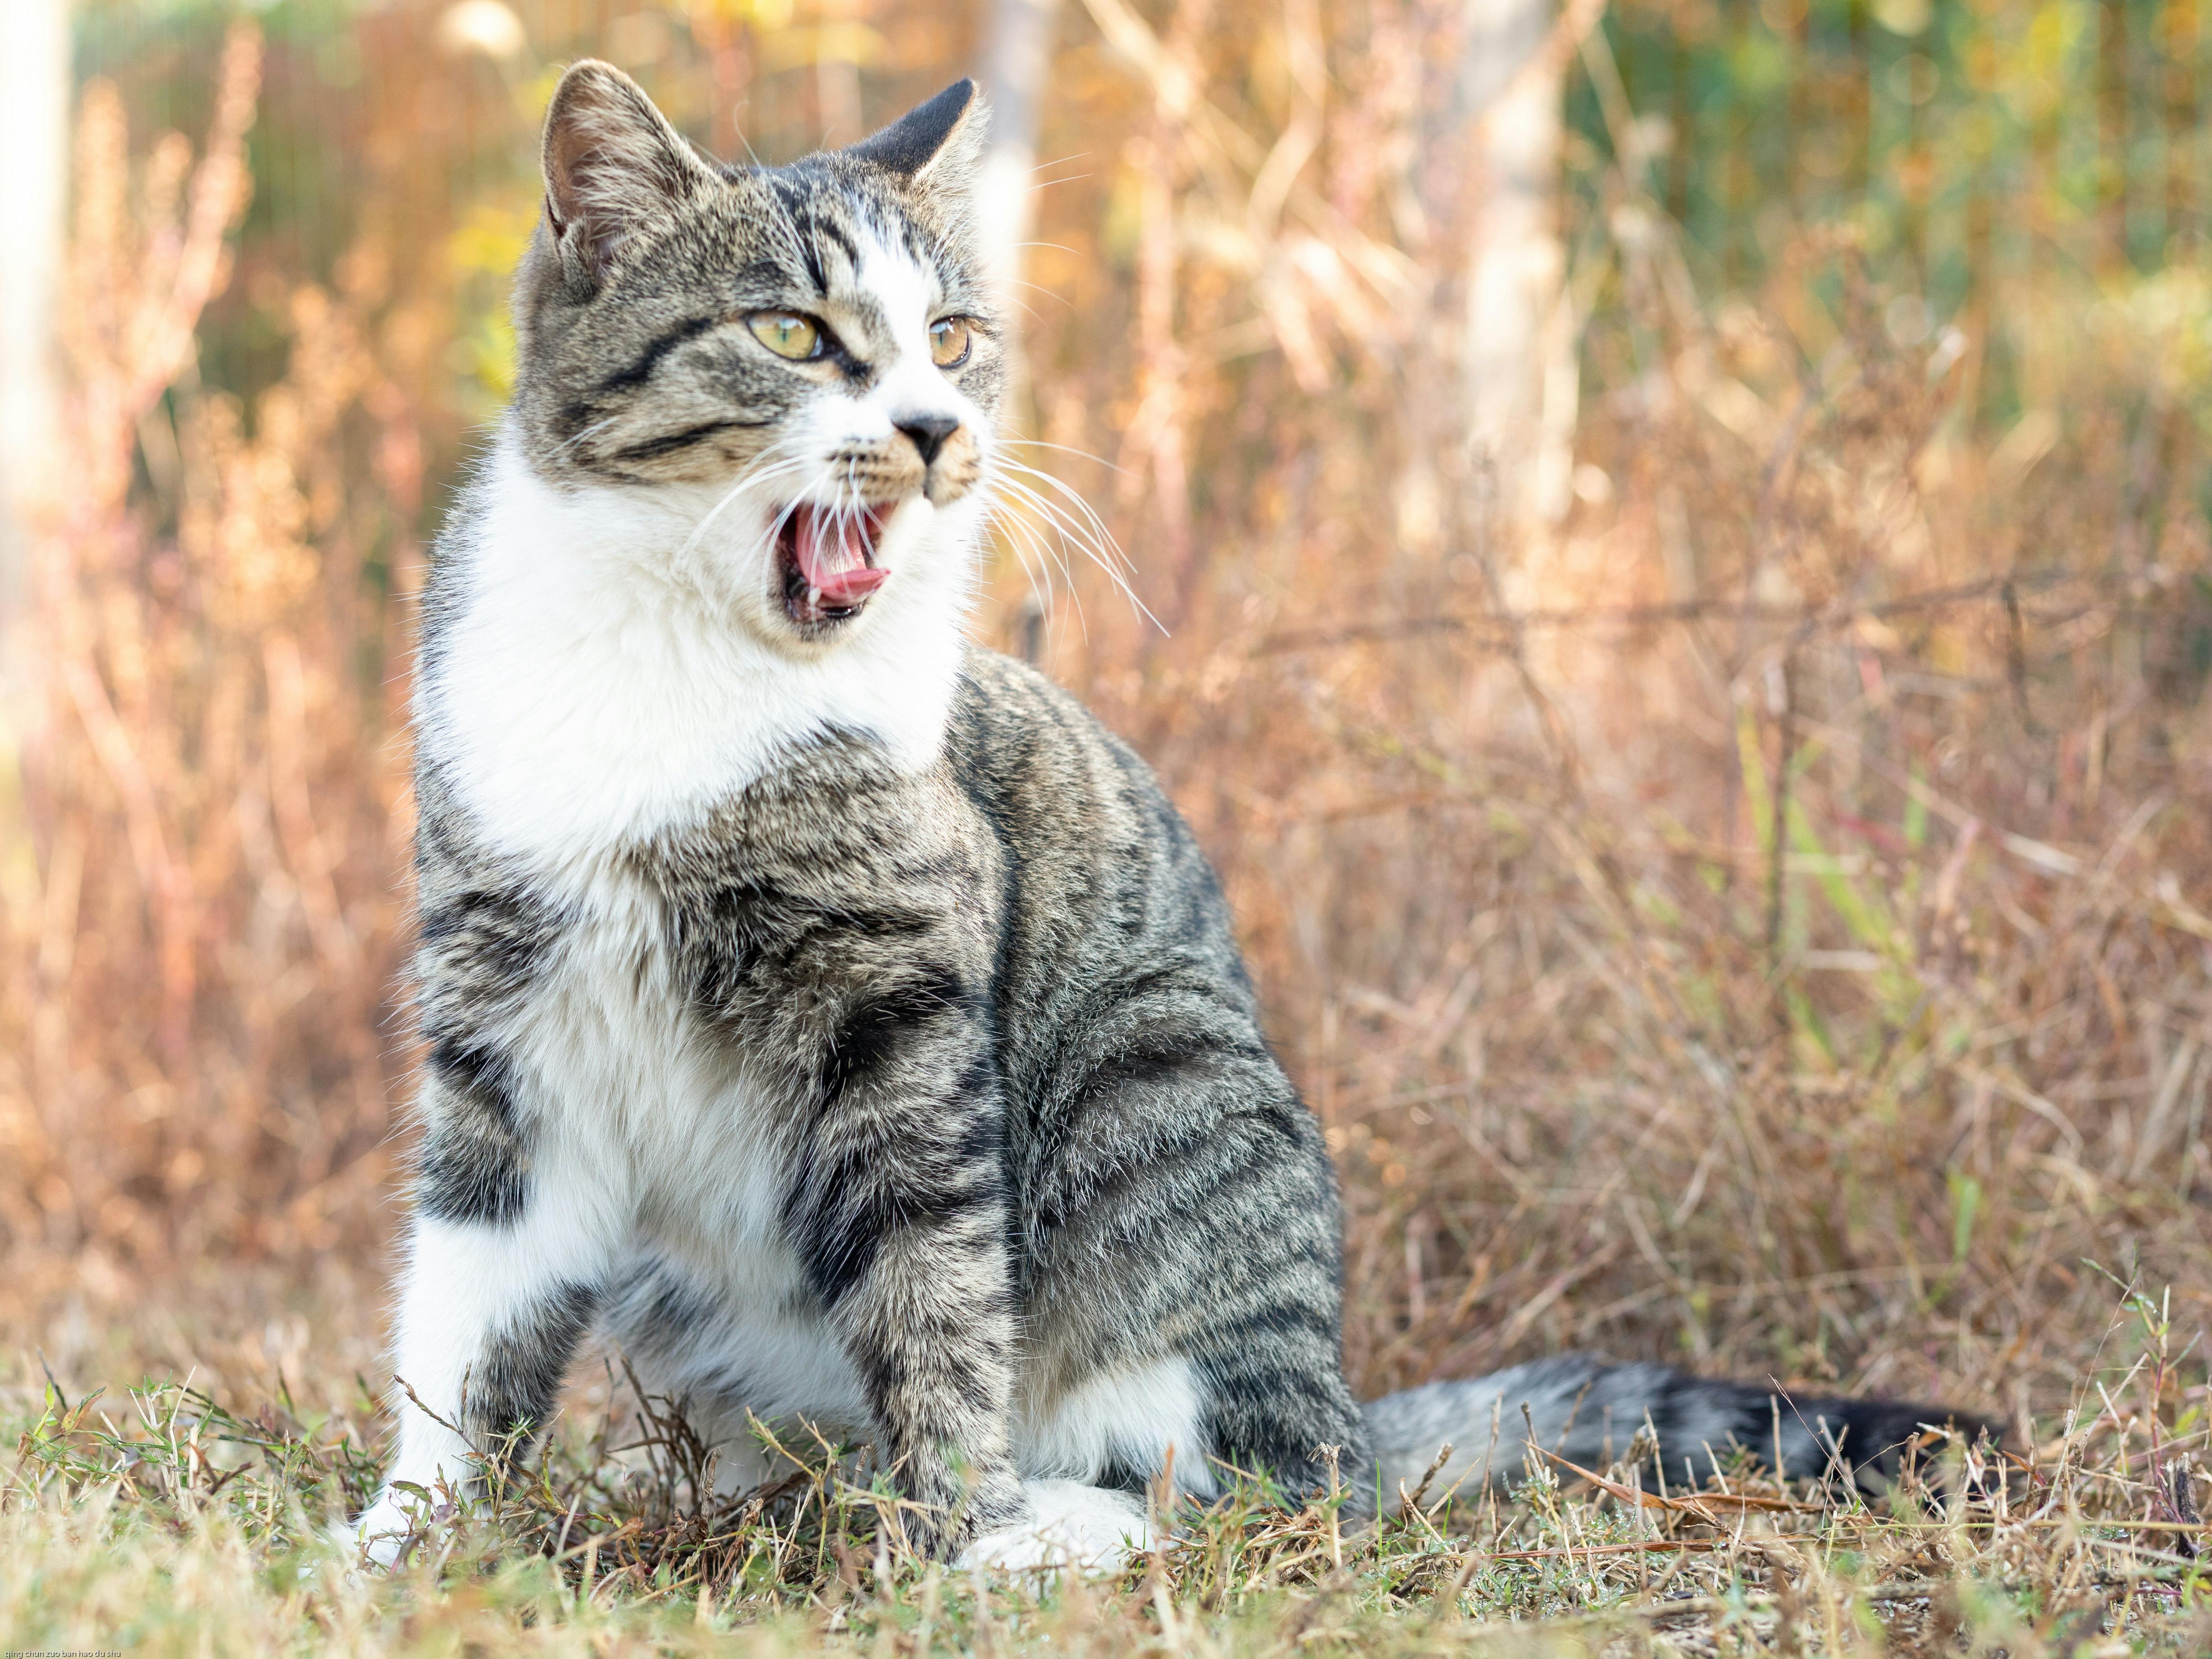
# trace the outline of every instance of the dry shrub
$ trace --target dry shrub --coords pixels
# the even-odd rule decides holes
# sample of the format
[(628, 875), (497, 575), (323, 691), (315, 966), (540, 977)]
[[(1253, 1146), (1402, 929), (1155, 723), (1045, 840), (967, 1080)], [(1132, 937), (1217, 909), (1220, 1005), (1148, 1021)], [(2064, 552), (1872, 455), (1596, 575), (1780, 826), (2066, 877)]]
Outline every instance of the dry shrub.
[[(1012, 531), (986, 634), (1042, 657), (1154, 759), (1224, 871), (1285, 1053), (1325, 1120), (1346, 1173), (1351, 1365), (1370, 1391), (1581, 1343), (1726, 1369), (2054, 1411), (2100, 1350), (2111, 1295), (2085, 1261), (2174, 1285), (2179, 1321), (2203, 1316), (2211, 886), (2203, 700), (2212, 628), (2201, 477), (2208, 412), (2195, 267), (2095, 295), (2014, 285), (2047, 353), (2041, 404), (2000, 423), (1978, 412), (1983, 341), (1917, 333), (1847, 233), (1813, 226), (1756, 290), (1703, 293), (1657, 205), (1615, 168), (1567, 230), (1584, 348), (1577, 506), (1561, 524), (1510, 521), (1494, 462), (1462, 441), (1467, 194), (1454, 90), (1461, 11), (1427, 0), (1276, 12), (1181, 3), (1153, 15), (1096, 0), (1059, 60), (1042, 155), (1071, 158), (1041, 195), (1029, 344), (1028, 458), (1097, 506), (1159, 628), (1081, 562), (1065, 578)], [(10, 1259), (95, 1292), (156, 1280), (165, 1261), (350, 1259), (384, 1237), (384, 1031), (406, 814), (396, 699), (416, 477), (411, 409), (379, 366), (434, 359), (416, 311), (404, 350), (378, 332), (383, 263), (368, 251), (294, 300), (291, 372), (249, 411), (194, 384), (185, 341), (235, 200), (246, 45), (186, 216), (182, 151), (159, 148), (133, 210), (112, 103), (87, 99), (70, 428), (84, 482), (51, 538), (33, 631), (44, 702), (6, 912), (0, 1111), (15, 1172), (0, 1182)]]
[[(1804, 230), (1758, 290), (1705, 295), (1657, 204), (1615, 168), (1573, 237), (1586, 375), (1576, 509), (1562, 525), (1508, 523), (1493, 464), (1457, 438), (1454, 362), (1466, 273), (1449, 151), (1417, 142), (1449, 126), (1452, 18), (1419, 4), (1267, 22), (1185, 4), (1123, 58), (1150, 64), (1154, 108), (1131, 119), (1090, 87), (1042, 153), (1092, 152), (1121, 120), (1122, 162), (1042, 196), (1045, 281), (1069, 295), (1032, 329), (1040, 430), (1121, 467), (1089, 474), (1165, 636), (1088, 576), (1055, 611), (1046, 660), (1139, 741), (1223, 865), (1282, 1042), (1342, 1158), (1351, 1206), (1349, 1362), (1370, 1392), (1583, 1344), (1765, 1376), (2055, 1411), (2106, 1337), (2110, 1287), (2085, 1262), (2166, 1284), (2201, 1321), (2212, 1176), (2205, 1136), (2212, 922), (2205, 701), (2212, 611), (2203, 477), (2212, 398), (2191, 267), (2097, 295), (2022, 285), (2050, 401), (2001, 423), (1976, 416), (1981, 344), (1899, 306), (1847, 226)], [(1268, 166), (1314, 112), (1255, 67), (1322, 53), (1331, 94), (1307, 168), (1328, 214), (1272, 214)], [(1397, 86), (1364, 49), (1380, 27), (1401, 32)], [(1127, 235), (1119, 269), (1080, 240), (1098, 222)]]
[(243, 27), (229, 37), (211, 132), (197, 166), (184, 137), (167, 134), (134, 167), (120, 98), (102, 82), (84, 89), (62, 333), (69, 390), (57, 453), (67, 459), (46, 510), (27, 614), (19, 620), (38, 702), (22, 753), (25, 818), (9, 830), (35, 872), (9, 884), (0, 942), (16, 993), (0, 1012), (0, 1133), (9, 1167), (0, 1204), (18, 1294), (70, 1284), (103, 1299), (185, 1261), (325, 1249), (371, 1207), (381, 1179), (386, 1085), (380, 1024), (393, 963), (394, 880), (406, 823), (393, 754), (396, 623), (419, 471), (407, 408), (380, 373), (364, 330), (374, 265), (358, 261), (350, 289), (301, 288), (289, 297), (290, 372), (249, 408), (197, 382), (194, 326), (227, 278), (226, 238), (246, 204), (243, 145), (254, 108), (259, 39)]

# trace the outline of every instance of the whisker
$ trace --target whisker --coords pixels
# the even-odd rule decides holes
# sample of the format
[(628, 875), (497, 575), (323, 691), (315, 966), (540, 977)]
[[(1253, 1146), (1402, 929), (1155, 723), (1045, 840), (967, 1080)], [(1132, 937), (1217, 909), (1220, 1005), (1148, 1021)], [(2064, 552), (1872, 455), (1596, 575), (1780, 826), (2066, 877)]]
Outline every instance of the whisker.
[(1093, 176), (1090, 172), (1085, 172), (1060, 175), (1054, 178), (1037, 179), (1024, 186), (1026, 193), (1036, 194), (1053, 187), (1086, 179)]
[(1075, 152), (1060, 157), (1032, 164), (1025, 187), (1032, 191), (1058, 183), (1069, 182), (1091, 176), (1086, 173), (1051, 179), (1040, 179), (1040, 175), (1050, 169), (1089, 161), (1091, 152)]
[[(1046, 503), (1017, 490), (1010, 494), (1010, 505), (1018, 505), (1024, 512), (1008, 512), (1000, 516), (1011, 526), (1035, 539), (1059, 564), (1071, 588), (1074, 586), (1073, 572), (1067, 562), (1067, 544), (1072, 540), (1081, 545), (1084, 538), (1071, 532), (1071, 526), (1054, 517)], [(1095, 564), (1099, 562), (1095, 552), (1085, 546), (1085, 555)], [(1109, 568), (1109, 578), (1119, 580)], [(1048, 540), (1043, 532), (1048, 529), (1051, 534)]]
[(780, 510), (755, 544), (753, 551), (763, 556), (774, 549), (786, 524), (789, 522), (805, 499), (831, 471), (835, 462), (824, 462), (809, 477), (806, 482)]
[(1116, 474), (1121, 474), (1126, 471), (1116, 464), (1094, 453), (1072, 447), (1035, 439), (1008, 436), (1001, 439), (1002, 443), (1019, 447), (1047, 449), (1091, 461)]
[(1104, 552), (1108, 550), (1128, 570), (1134, 572), (1134, 563), (1127, 559), (1101, 515), (1079, 492), (1054, 475), (1008, 457), (1001, 457), (1000, 464), (1014, 472), (1036, 480), (1066, 499), (1079, 514), (1091, 536)]
[(691, 553), (725, 508), (744, 491), (787, 472), (795, 471), (805, 464), (803, 457), (793, 455), (787, 459), (775, 459), (773, 465), (768, 464), (784, 446), (785, 441), (780, 440), (763, 449), (740, 473), (713, 507), (697, 522), (676, 556), (679, 559)]
[(1042, 572), (1048, 597), (1051, 592), (1050, 566), (1056, 564), (1079, 605), (1079, 594), (1075, 593), (1072, 568), (1066, 563), (1064, 550), (1056, 550), (1045, 541), (1028, 518), (1009, 512), (994, 514), (993, 524), (1006, 530), (1008, 542), (1023, 562), (1025, 573), (1030, 575), (1033, 586), (1037, 577), (1029, 563), (1029, 553), (1034, 551), (1048, 567)]
[(1078, 492), (1050, 475), (1006, 459), (1002, 463), (1009, 471), (1031, 477), (1059, 491), (1081, 513), (1081, 518), (1017, 477), (1000, 477), (994, 484), (1047, 521), (1064, 544), (1071, 540), (1121, 592), (1136, 611), (1164, 632), (1164, 627), (1137, 593), (1124, 572), (1133, 573), (1136, 568), (1121, 550), (1101, 517)]
[[(1008, 532), (1006, 544), (1013, 552), (1022, 569), (1030, 592), (1030, 601), (1041, 616), (1050, 617), (1054, 591), (1048, 567), (1041, 572), (1031, 558), (1032, 550), (1042, 553), (1042, 549), (1024, 545), (1036, 543), (1033, 530), (1024, 520), (1010, 516), (993, 522), (1003, 525)], [(1086, 643), (1088, 637), (1079, 593), (1075, 592), (1071, 583), (1070, 590)]]
[(992, 523), (1006, 532), (1007, 544), (1012, 548), (1030, 585), (1032, 598), (1036, 599), (1040, 576), (1030, 562), (1030, 553), (1033, 550), (1045, 568), (1042, 573), (1043, 599), (1038, 602), (1048, 611), (1054, 591), (1050, 568), (1058, 567), (1075, 610), (1079, 631), (1086, 644), (1089, 640), (1087, 617), (1082, 594), (1066, 556), (1064, 534), (1048, 541), (1028, 517), (994, 502)]
[(800, 505), (806, 504), (805, 499), (820, 482), (829, 477), (834, 466), (834, 462), (824, 462), (809, 477), (806, 482), (779, 511), (768, 528), (767, 540), (771, 545)]
[(561, 455), (599, 432), (612, 425), (620, 418), (619, 415), (606, 417), (588, 426), (556, 447), (554, 454)]
[[(1001, 277), (997, 280), (1007, 289), (1020, 288), (1031, 289), (1072, 306), (1073, 302), (1039, 286), (1017, 278)], [(1009, 294), (1006, 297), (1030, 322), (1041, 324), (1042, 320), (1041, 313), (1024, 300)]]

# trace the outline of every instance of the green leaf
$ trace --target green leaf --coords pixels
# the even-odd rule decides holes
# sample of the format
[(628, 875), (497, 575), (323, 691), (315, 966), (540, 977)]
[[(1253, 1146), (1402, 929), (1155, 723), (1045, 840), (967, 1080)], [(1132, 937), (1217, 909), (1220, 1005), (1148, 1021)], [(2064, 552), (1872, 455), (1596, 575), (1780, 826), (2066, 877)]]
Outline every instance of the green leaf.
[(1954, 1171), (1947, 1177), (1954, 1212), (1953, 1237), (1953, 1261), (1954, 1265), (1963, 1262), (1967, 1254), (1975, 1223), (1983, 1200), (1983, 1189), (1979, 1182), (1973, 1177)]

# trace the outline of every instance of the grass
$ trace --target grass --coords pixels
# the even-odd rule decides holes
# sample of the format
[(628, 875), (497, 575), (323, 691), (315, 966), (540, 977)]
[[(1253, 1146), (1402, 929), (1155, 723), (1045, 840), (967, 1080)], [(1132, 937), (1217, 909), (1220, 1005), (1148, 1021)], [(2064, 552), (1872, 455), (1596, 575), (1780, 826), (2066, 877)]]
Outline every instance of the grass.
[(1162, 1652), (1257, 1656), (1328, 1647), (1393, 1653), (2193, 1653), (2212, 1638), (2212, 1572), (2191, 1457), (2205, 1443), (2203, 1398), (2176, 1413), (2167, 1387), (2176, 1359), (2166, 1302), (2130, 1294), (2114, 1336), (2142, 1352), (2100, 1377), (2048, 1438), (2013, 1451), (1936, 1443), (1876, 1501), (1814, 1477), (1777, 1481), (1742, 1447), (1664, 1448), (1655, 1468), (1640, 1441), (1605, 1472), (1537, 1462), (1493, 1491), (1401, 1491), (1364, 1523), (1331, 1500), (1293, 1513), (1260, 1480), (1165, 1518), (1158, 1547), (1114, 1577), (975, 1575), (914, 1560), (900, 1546), (892, 1487), (828, 1445), (783, 1446), (781, 1473), (752, 1493), (714, 1500), (708, 1458), (667, 1402), (640, 1399), (607, 1365), (598, 1385), (574, 1390), (561, 1426), (488, 1502), (458, 1516), (447, 1493), (423, 1495), (436, 1517), (414, 1562), (390, 1576), (362, 1571), (337, 1525), (367, 1503), (380, 1478), (375, 1412), (364, 1401), (309, 1410), (286, 1383), (248, 1410), (173, 1380), (73, 1399), (49, 1377), (4, 1401), (17, 1452), (0, 1504), (0, 1624), (10, 1650), (198, 1655), (343, 1650), (368, 1654)]

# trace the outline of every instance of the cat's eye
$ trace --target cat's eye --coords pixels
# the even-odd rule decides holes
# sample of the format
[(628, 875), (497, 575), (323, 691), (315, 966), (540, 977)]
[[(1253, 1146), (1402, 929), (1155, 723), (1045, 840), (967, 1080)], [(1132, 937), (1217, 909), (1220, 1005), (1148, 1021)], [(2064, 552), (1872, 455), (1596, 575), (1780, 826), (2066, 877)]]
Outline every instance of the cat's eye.
[(822, 326), (811, 318), (794, 313), (769, 311), (753, 313), (745, 319), (751, 333), (771, 351), (782, 357), (798, 362), (819, 356), (823, 344)]
[(964, 318), (952, 317), (938, 320), (930, 326), (929, 336), (933, 361), (939, 368), (948, 368), (957, 367), (966, 360), (971, 349), (972, 337), (970, 325)]

